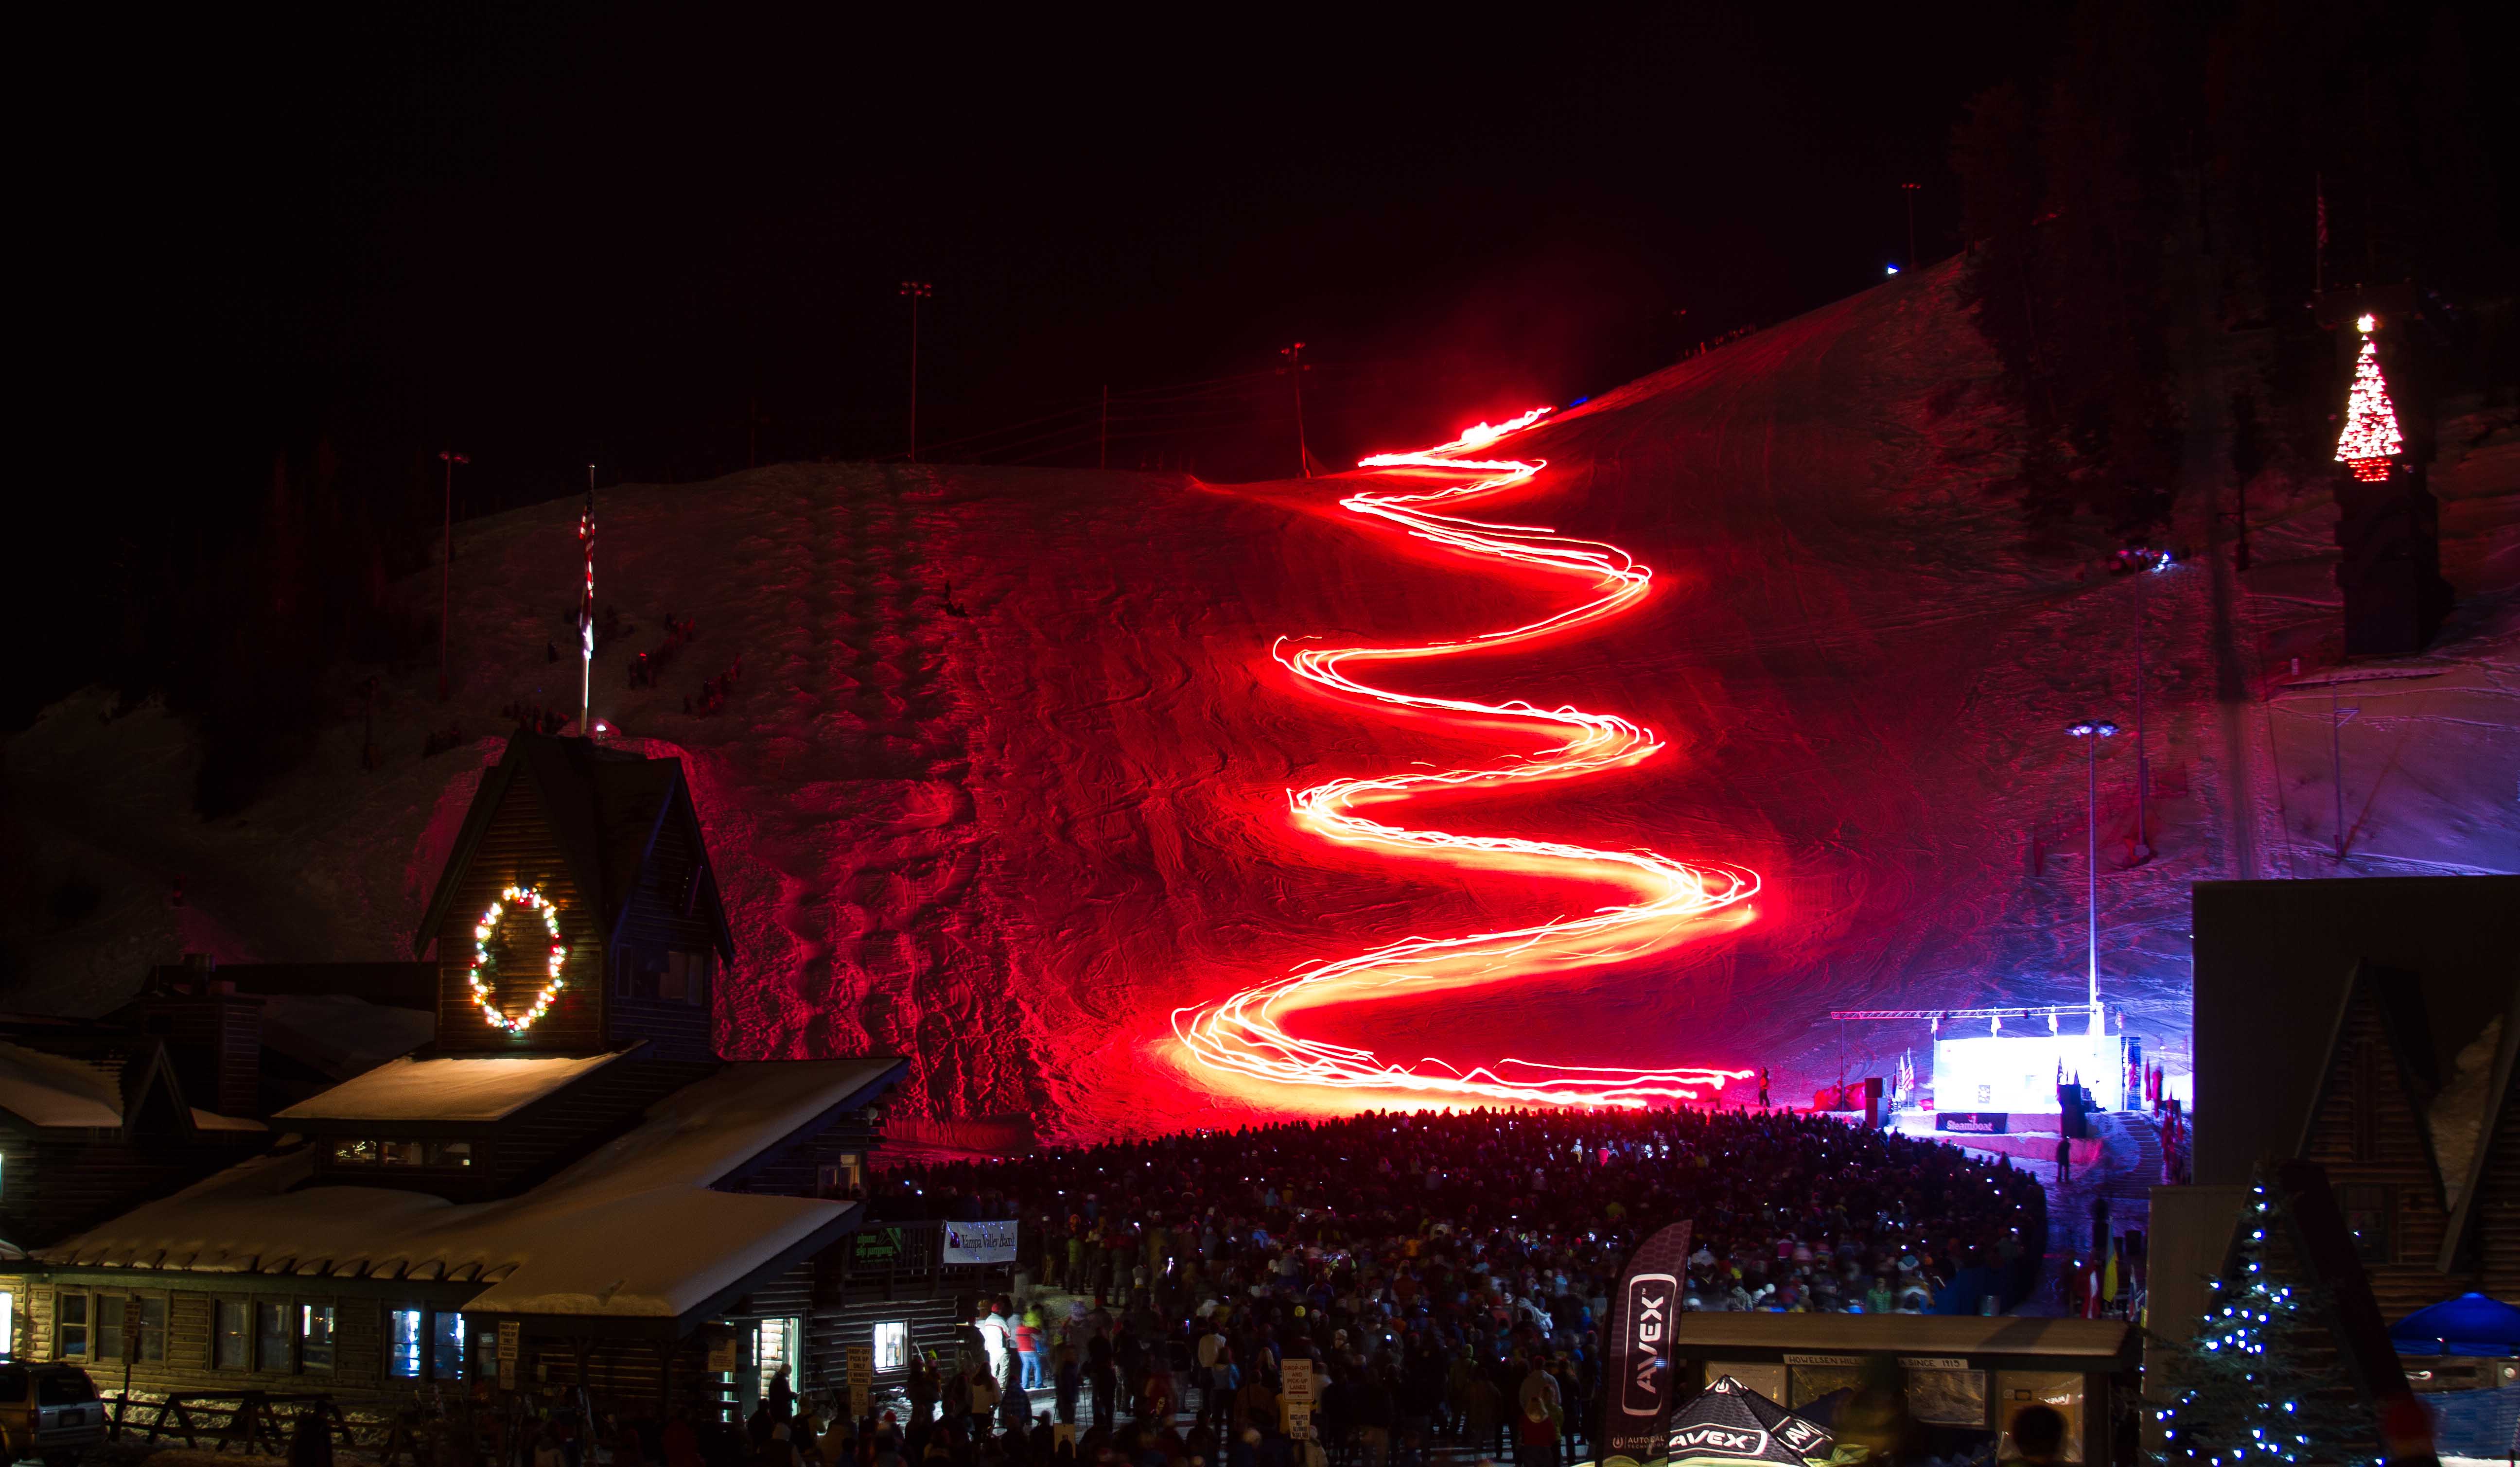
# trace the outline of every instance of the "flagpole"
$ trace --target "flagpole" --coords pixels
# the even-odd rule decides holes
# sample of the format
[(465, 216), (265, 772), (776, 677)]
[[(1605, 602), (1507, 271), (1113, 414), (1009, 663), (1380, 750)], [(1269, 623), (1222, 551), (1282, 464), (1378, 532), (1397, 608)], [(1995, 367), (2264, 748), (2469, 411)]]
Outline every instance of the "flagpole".
[(582, 736), (592, 737), (591, 705), (591, 667), (595, 636), (593, 541), (594, 537), (593, 501), (596, 466), (589, 463), (587, 495), (581, 525), (581, 540), (584, 553), (584, 585), (581, 611), (581, 662), (582, 670), (580, 729)]

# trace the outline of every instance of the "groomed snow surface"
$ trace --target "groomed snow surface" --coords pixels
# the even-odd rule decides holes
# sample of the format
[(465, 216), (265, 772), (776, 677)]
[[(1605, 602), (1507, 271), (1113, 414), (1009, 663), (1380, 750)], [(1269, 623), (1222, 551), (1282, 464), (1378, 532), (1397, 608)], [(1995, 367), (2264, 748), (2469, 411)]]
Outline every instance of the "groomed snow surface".
[[(1386, 670), (1412, 690), (1616, 711), (1662, 732), (1670, 747), (1638, 768), (1522, 790), (1413, 802), (1411, 823), (1743, 864), (1766, 881), (1747, 920), (1624, 964), (1302, 1014), (1304, 1030), (1404, 1059), (1774, 1067), (1780, 1100), (1928, 1049), (1925, 1024), (1831, 1025), (1829, 1008), (2080, 1002), (2084, 991), (2085, 746), (2062, 730), (2088, 716), (2135, 727), (2135, 631), (2142, 595), (2152, 855), (2136, 848), (2134, 738), (2101, 750), (2102, 993), (2155, 1057), (2185, 1065), (2188, 883), (2205, 878), (2520, 869), (2517, 437), (2478, 418), (2451, 424), (2434, 480), (2459, 618), (2426, 656), (2340, 668), (2326, 487), (2251, 486), (2256, 569), (2235, 578), (2218, 556), (2138, 585), (2103, 569), (2111, 543), (2092, 525), (2034, 553), (2006, 490), (2016, 432), (1947, 269), (1911, 275), (1602, 396), (1510, 444), (1551, 467), (1481, 514), (1614, 542), (1656, 569), (1654, 594), (1615, 622), (1544, 645)], [(1135, 1134), (1306, 1108), (1322, 1096), (1227, 1097), (1179, 1065), (1169, 1039), (1172, 1009), (1398, 938), (1505, 928), (1624, 899), (1594, 884), (1336, 849), (1290, 825), (1284, 791), (1322, 779), (1516, 753), (1510, 735), (1343, 705), (1294, 683), (1269, 656), (1276, 638), (1437, 639), (1533, 620), (1573, 599), (1567, 582), (1475, 566), (1339, 511), (1345, 480), (1224, 486), (1151, 473), (798, 464), (698, 484), (603, 491), (597, 593), (630, 628), (596, 663), (596, 714), (649, 751), (687, 759), (739, 937), (721, 1042), (732, 1055), (912, 1054), (898, 1114), (1024, 1120), (1053, 1137)], [(280, 961), (401, 956), (510, 701), (575, 706), (568, 619), (577, 581), (574, 499), (462, 526), (454, 562), (456, 700), (436, 703), (433, 667), (385, 680), (376, 715), (384, 767), (361, 770), (355, 698), (313, 764), (235, 821), (185, 817), (192, 751), (178, 725), (74, 698), (9, 744), (4, 765), (28, 902), (75, 872), (107, 892), (88, 923), (30, 939), (17, 1004), (96, 1012), (183, 949)], [(2202, 551), (2231, 491), (2208, 440), (2175, 535)], [(698, 623), (654, 689), (627, 688), (628, 658), (663, 644), (666, 613)], [(2329, 697), (2359, 711), (2340, 735), (2349, 851), (2336, 858)], [(687, 716), (685, 695), (742, 661), (724, 712)], [(424, 734), (453, 722), (476, 742), (422, 760)]]

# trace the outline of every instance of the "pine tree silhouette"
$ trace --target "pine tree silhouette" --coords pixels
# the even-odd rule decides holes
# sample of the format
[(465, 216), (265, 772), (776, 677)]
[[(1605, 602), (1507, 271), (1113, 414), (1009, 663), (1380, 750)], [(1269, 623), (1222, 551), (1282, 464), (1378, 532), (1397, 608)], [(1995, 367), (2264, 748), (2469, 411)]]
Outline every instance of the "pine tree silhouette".
[(2160, 1410), (2164, 1460), (2250, 1467), (2254, 1464), (2367, 1462), (2373, 1458), (2373, 1424), (2338, 1379), (2326, 1292), (2304, 1276), (2293, 1248), (2269, 1245), (2290, 1228), (2285, 1203), (2261, 1167), (2254, 1179), (2235, 1263), (2228, 1276), (2212, 1281), (2212, 1298), (2196, 1335), (2167, 1361), (2164, 1399), (2171, 1402)]

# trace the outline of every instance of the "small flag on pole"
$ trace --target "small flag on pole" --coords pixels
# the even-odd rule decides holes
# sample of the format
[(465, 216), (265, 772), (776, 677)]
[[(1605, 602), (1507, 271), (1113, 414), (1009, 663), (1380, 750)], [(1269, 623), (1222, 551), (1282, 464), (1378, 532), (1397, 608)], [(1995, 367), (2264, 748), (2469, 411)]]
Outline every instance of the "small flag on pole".
[(592, 736), (591, 704), (591, 665), (595, 643), (594, 565), (595, 525), (593, 508), (595, 465), (589, 464), (587, 495), (578, 532), (584, 559), (584, 581), (580, 616), (582, 659), (582, 677), (580, 728), (582, 736)]

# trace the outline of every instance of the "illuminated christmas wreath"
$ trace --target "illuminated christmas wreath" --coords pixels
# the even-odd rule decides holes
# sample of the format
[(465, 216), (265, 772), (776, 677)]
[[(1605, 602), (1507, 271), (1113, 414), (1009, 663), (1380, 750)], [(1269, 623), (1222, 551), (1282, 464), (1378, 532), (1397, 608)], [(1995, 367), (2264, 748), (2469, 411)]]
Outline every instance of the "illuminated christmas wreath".
[[(568, 953), (562, 942), (555, 905), (538, 889), (510, 886), (485, 911), (474, 928), (475, 950), (469, 974), (470, 990), (488, 1022), (513, 1034), (523, 1034), (547, 1013), (565, 985), (562, 969)], [(509, 902), (541, 913), (550, 938), (547, 980), (525, 1014), (513, 1017), (504, 1011), (486, 979), (496, 975), (496, 964), (487, 945), (501, 923)]]

